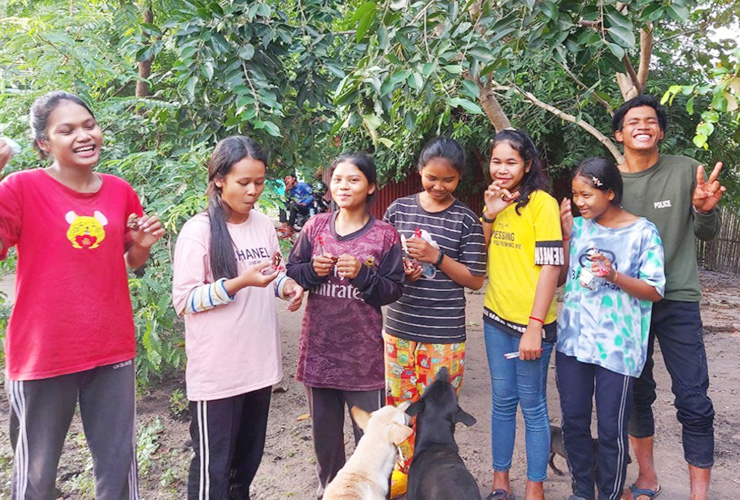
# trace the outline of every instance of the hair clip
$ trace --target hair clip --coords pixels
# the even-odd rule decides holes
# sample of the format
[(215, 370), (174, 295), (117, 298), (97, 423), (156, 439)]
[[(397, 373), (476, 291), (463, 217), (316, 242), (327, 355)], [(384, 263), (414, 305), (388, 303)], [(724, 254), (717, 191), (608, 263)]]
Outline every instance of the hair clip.
[(592, 182), (594, 186), (598, 187), (602, 187), (603, 185), (602, 181), (600, 181), (600, 179), (595, 176), (591, 176)]

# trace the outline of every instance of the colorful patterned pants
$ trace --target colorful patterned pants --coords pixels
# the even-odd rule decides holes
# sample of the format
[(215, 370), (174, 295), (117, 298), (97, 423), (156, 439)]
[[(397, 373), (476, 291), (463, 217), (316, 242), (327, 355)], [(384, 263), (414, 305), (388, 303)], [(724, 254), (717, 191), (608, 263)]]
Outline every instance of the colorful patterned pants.
[[(427, 386), (433, 382), (436, 374), (442, 367), (447, 367), (450, 374), (450, 381), (458, 396), (462, 385), (465, 360), (465, 343), (439, 344), (417, 342), (402, 339), (384, 332), (385, 353), (386, 404), (397, 406), (405, 401), (417, 401), (423, 393)], [(403, 457), (396, 465), (396, 469), (407, 474), (413, 455), (415, 435), (413, 434), (399, 446)]]

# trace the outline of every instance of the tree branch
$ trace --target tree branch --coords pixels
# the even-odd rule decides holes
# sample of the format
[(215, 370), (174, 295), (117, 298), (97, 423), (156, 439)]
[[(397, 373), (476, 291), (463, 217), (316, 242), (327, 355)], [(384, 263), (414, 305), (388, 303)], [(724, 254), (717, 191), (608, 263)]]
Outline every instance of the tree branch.
[(642, 94), (642, 87), (639, 82), (637, 75), (631, 63), (627, 54), (625, 53), (622, 60), (624, 64), (630, 79), (631, 79), (632, 83), (637, 91), (637, 95)]
[[(147, 97), (149, 93), (148, 82), (151, 72), (151, 67), (154, 57), (153, 55), (145, 60), (139, 62), (138, 69), (139, 79), (136, 84), (135, 96), (141, 98)], [(153, 14), (151, 2), (147, 2), (146, 5), (142, 6), (143, 14), (143, 19), (145, 23), (153, 23)], [(145, 34), (144, 39), (145, 44), (150, 41), (150, 37)]]
[(607, 137), (597, 129), (590, 124), (551, 105), (543, 102), (532, 94), (516, 86), (509, 87), (505, 86), (498, 86), (497, 89), (504, 90), (513, 89), (519, 94), (532, 104), (546, 110), (561, 119), (575, 124), (584, 129), (606, 147), (615, 159), (618, 165), (624, 162), (624, 158), (618, 147)]
[(637, 80), (641, 89), (644, 89), (647, 82), (649, 71), (649, 67), (652, 54), (653, 42), (653, 32), (651, 24), (645, 27), (640, 29), (640, 57), (637, 75)]
[[(588, 91), (593, 89), (584, 83), (574, 74), (571, 71), (563, 62), (557, 62), (562, 68), (576, 83), (578, 85)], [(609, 115), (613, 115), (613, 110), (609, 103), (607, 102), (594, 92), (593, 95), (596, 100), (605, 108)]]

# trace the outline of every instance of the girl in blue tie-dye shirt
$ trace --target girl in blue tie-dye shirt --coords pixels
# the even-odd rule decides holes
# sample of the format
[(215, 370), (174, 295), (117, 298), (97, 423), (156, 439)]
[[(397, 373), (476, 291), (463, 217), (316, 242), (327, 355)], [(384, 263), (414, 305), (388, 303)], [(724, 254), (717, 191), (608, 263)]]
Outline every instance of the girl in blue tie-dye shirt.
[[(633, 382), (640, 374), (645, 363), (652, 304), (662, 298), (665, 284), (663, 248), (657, 228), (645, 218), (638, 217), (621, 209), (622, 179), (616, 166), (604, 158), (593, 158), (584, 161), (575, 172), (572, 182), (573, 202), (578, 208), (582, 217), (572, 218), (570, 200), (565, 199), (560, 207), (566, 263), (561, 272), (560, 284), (565, 284), (564, 306), (558, 321), (558, 339), (556, 347), (556, 373), (562, 412), (564, 442), (573, 479), (573, 498), (585, 500), (596, 498), (620, 498), (624, 483), (628, 454), (627, 424), (631, 407)], [(598, 424), (598, 457), (594, 452), (590, 429), (594, 394)], [(594, 480), (594, 467), (598, 467), (598, 485)], [(594, 486), (599, 489), (594, 496)]]

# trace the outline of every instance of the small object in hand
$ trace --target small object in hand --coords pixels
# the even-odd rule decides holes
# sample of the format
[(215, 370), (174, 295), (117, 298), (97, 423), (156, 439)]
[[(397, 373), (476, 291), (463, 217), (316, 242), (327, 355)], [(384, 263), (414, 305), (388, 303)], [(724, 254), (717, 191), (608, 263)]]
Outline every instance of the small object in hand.
[[(504, 356), (507, 360), (515, 359), (519, 358), (519, 351), (515, 351), (513, 352), (505, 353)], [(540, 352), (544, 351), (542, 350), (544, 349), (540, 349)]]
[(0, 140), (3, 140), (9, 147), (11, 151), (11, 157), (20, 153), (21, 151), (21, 146), (15, 141), (9, 138), (5, 137), (0, 137)]
[(138, 230), (139, 228), (140, 217), (139, 217), (134, 213), (133, 213), (129, 215), (127, 222), (127, 228), (131, 229), (132, 230)]
[(285, 268), (281, 265), (282, 261), (282, 256), (280, 252), (276, 252), (273, 256), (271, 261), (271, 265), (261, 270), (261, 274), (265, 275), (269, 275), (274, 273), (279, 272)]
[(582, 267), (580, 271), (579, 280), (580, 284), (584, 287), (590, 290), (597, 290), (603, 283), (604, 279), (595, 275), (586, 267)]

